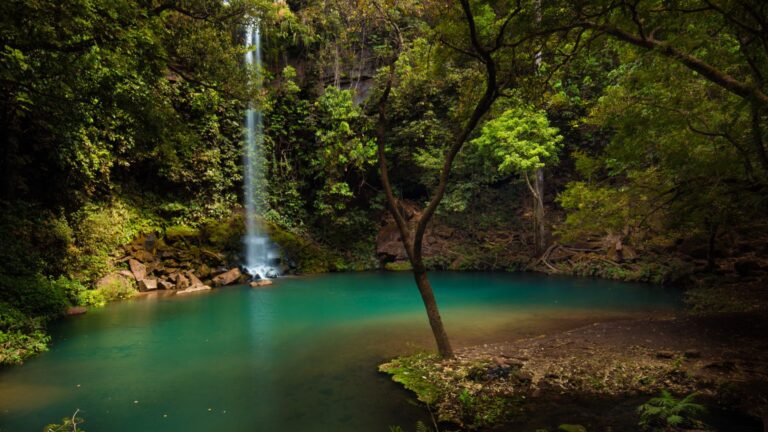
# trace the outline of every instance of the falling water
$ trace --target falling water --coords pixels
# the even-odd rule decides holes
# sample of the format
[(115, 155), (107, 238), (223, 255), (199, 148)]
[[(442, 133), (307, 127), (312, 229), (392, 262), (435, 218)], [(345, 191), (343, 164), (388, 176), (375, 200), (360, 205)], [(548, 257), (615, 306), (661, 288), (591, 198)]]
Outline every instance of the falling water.
[[(263, 169), (264, 162), (262, 152), (263, 141), (264, 143), (262, 113), (260, 109), (255, 103), (251, 102), (246, 112), (246, 130), (244, 157), (244, 197), (246, 214), (245, 257), (244, 269), (251, 275), (260, 278), (270, 278), (278, 275), (277, 270), (271, 265), (277, 257), (268, 236), (264, 234), (258, 215), (262, 214), (266, 206), (264, 193), (265, 179)], [(249, 48), (245, 55), (245, 62), (250, 70), (256, 70), (256, 85), (260, 90), (261, 84), (261, 72), (262, 62), (261, 58), (260, 31), (258, 22), (247, 24), (245, 45)]]

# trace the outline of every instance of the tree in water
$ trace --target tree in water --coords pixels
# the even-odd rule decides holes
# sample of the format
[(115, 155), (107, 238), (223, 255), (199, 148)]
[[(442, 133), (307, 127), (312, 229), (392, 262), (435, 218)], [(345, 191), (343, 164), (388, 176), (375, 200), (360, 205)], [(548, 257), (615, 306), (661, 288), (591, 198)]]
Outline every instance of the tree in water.
[[(466, 107), (467, 117), (453, 132), (448, 147), (444, 150), (438, 182), (414, 229), (408, 226), (403, 209), (395, 195), (390, 178), (386, 151), (387, 105), (396, 77), (395, 63), (403, 47), (403, 39), (399, 28), (393, 23), (393, 39), (397, 54), (389, 66), (384, 89), (378, 102), (378, 122), (377, 131), (380, 174), (389, 209), (399, 230), (403, 244), (413, 269), (414, 278), (422, 298), (439, 353), (444, 358), (453, 357), (454, 353), (444, 326), (424, 262), (423, 243), (426, 230), (445, 194), (454, 161), (464, 145), (468, 142), (503, 91), (514, 87), (520, 72), (520, 63), (527, 61), (532, 66), (535, 60), (532, 54), (525, 58), (519, 52), (530, 54), (535, 50), (517, 50), (513, 49), (530, 40), (521, 34), (530, 28), (535, 7), (525, 7), (520, 4), (503, 12), (495, 11), (487, 5), (475, 6), (478, 16), (468, 0), (460, 0), (461, 11), (446, 9), (436, 32), (441, 44), (460, 58), (456, 62), (470, 61), (480, 67), (479, 75), (484, 77), (482, 92), (472, 104)], [(514, 36), (518, 38), (515, 45), (509, 42)], [(446, 17), (451, 17), (452, 23), (446, 26)], [(380, 12), (388, 18), (387, 11)], [(461, 45), (469, 41), (469, 46)]]

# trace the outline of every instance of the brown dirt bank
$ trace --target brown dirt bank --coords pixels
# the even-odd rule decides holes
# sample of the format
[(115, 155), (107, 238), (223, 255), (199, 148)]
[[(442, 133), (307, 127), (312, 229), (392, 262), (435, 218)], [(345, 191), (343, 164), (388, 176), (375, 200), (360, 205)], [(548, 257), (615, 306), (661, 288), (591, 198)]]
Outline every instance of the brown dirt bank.
[(764, 311), (697, 316), (680, 315), (666, 318), (637, 319), (596, 323), (578, 328), (527, 339), (463, 348), (453, 360), (440, 360), (433, 356), (421, 355), (396, 359), (380, 368), (436, 409), (438, 419), (458, 424), (467, 429), (492, 429), (522, 431), (535, 430), (546, 425), (547, 421), (569, 422), (579, 420), (591, 431), (636, 430), (635, 407), (663, 388), (677, 394), (700, 393), (700, 398), (716, 410), (732, 410), (751, 417), (752, 429), (736, 424), (732, 418), (720, 424), (712, 423), (719, 430), (752, 430), (762, 420), (768, 429), (768, 317)]

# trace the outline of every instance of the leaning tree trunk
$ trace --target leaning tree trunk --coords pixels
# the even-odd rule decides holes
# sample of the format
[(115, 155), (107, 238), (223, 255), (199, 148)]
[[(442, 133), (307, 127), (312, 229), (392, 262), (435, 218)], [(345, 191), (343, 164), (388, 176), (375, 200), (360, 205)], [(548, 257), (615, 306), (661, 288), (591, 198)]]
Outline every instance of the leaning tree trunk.
[(423, 261), (423, 239), (428, 225), (445, 193), (453, 161), (482, 118), (490, 109), (499, 94), (497, 79), (496, 63), (491, 54), (503, 45), (504, 39), (504, 25), (496, 38), (496, 48), (488, 49), (480, 43), (469, 0), (460, 0), (467, 23), (474, 55), (484, 66), (486, 74), (485, 92), (477, 102), (469, 119), (457, 133), (449, 148), (445, 152), (438, 184), (427, 206), (422, 213), (413, 232), (409, 227), (394, 195), (389, 176), (385, 148), (387, 103), (394, 78), (394, 61), (389, 66), (389, 78), (378, 104), (378, 122), (376, 130), (381, 181), (386, 194), (388, 207), (394, 218), (413, 269), (414, 278), (422, 298), (440, 355), (444, 358), (452, 358), (454, 354), (442, 321), (434, 294)]
[(432, 332), (436, 342), (438, 350), (442, 357), (447, 358), (453, 357), (453, 350), (443, 324), (431, 284), (428, 278), (426, 269), (422, 262), (417, 262), (413, 269), (414, 278), (424, 304)]
[(385, 191), (390, 212), (394, 218), (401, 236), (401, 240), (412, 266), (414, 279), (424, 304), (430, 326), (437, 345), (439, 354), (444, 358), (451, 358), (454, 354), (446, 331), (444, 327), (435, 296), (424, 265), (421, 247), (415, 248), (414, 243), (419, 234), (412, 234), (394, 196), (389, 177), (385, 148), (386, 102), (391, 89), (391, 78), (379, 103), (379, 118), (376, 130), (378, 145), (379, 164), (382, 183)]

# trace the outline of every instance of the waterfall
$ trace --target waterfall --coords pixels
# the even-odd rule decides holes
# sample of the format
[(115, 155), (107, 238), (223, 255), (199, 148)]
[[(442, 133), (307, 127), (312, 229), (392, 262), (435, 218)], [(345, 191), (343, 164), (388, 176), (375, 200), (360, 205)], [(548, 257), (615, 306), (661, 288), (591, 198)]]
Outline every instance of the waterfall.
[[(276, 277), (279, 273), (271, 264), (279, 257), (274, 249), (269, 238), (264, 232), (258, 216), (263, 214), (266, 207), (264, 165), (262, 150), (264, 140), (262, 112), (259, 106), (251, 101), (246, 112), (245, 120), (246, 126), (244, 156), (244, 190), (246, 234), (244, 239), (245, 253), (245, 262), (243, 266), (246, 272), (252, 276), (262, 279)], [(262, 80), (262, 69), (260, 30), (258, 22), (254, 21), (246, 25), (246, 33), (245, 44), (248, 49), (245, 55), (245, 62), (249, 70), (256, 70), (256, 87), (261, 90)]]

